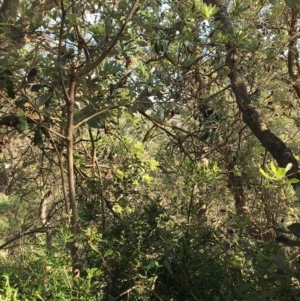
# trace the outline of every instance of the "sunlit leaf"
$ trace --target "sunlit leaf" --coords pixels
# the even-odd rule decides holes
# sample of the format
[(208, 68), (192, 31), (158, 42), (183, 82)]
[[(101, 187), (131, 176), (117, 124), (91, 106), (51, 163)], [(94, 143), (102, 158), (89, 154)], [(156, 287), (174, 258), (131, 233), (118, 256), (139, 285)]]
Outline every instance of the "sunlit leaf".
[(279, 167), (276, 171), (275, 175), (278, 179), (282, 179), (281, 178), (285, 177), (286, 173), (286, 169), (284, 168)]
[(124, 211), (123, 207), (118, 204), (114, 204), (113, 206), (113, 210), (117, 213), (122, 214), (123, 210)]
[(262, 175), (264, 177), (267, 179), (271, 180), (274, 179), (273, 177), (267, 174), (264, 170), (260, 168), (259, 171)]
[(200, 6), (201, 11), (205, 18), (209, 20), (209, 19), (219, 11), (219, 8), (215, 7), (217, 6), (213, 6), (210, 4), (208, 5), (202, 2), (203, 3), (199, 3), (199, 8)]
[(153, 177), (149, 176), (151, 175), (145, 174), (143, 176), (143, 180), (148, 184), (149, 184), (153, 181)]
[(277, 169), (273, 162), (271, 162), (270, 165), (271, 170), (274, 175), (276, 175), (277, 171)]

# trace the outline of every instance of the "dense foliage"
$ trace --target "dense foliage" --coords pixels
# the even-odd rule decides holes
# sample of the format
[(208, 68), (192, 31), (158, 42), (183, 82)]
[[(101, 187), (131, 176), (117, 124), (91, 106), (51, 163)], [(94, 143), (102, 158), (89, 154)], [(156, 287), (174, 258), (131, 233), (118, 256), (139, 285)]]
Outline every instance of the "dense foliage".
[(299, 216), (300, 176), (298, 162), (300, 77), (299, 44), (300, 0), (279, 1), (255, 0), (121, 1), (67, 0), (3, 0), (0, 9), (0, 163), (0, 300), (266, 300), (300, 300), (299, 284), (300, 272), (298, 251), (300, 230)]

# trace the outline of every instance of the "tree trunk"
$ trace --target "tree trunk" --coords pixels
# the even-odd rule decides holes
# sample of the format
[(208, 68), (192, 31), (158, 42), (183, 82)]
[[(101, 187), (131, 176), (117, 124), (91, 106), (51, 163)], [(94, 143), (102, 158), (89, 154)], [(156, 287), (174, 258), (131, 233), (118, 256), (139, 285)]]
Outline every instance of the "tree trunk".
[[(290, 163), (294, 164), (288, 172), (288, 177), (297, 179), (300, 181), (299, 165), (291, 150), (287, 147), (285, 143), (271, 131), (263, 121), (256, 110), (252, 105), (247, 91), (246, 85), (243, 79), (242, 75), (239, 71), (239, 58), (236, 52), (235, 46), (229, 42), (225, 46), (227, 50), (226, 61), (227, 66), (229, 67), (231, 71), (228, 76), (231, 82), (232, 89), (235, 96), (236, 101), (245, 123), (256, 137), (270, 154), (271, 154), (279, 166), (285, 168)], [(214, 5), (219, 8), (219, 10), (215, 17), (218, 21), (222, 23), (224, 34), (228, 35), (233, 34), (232, 24), (229, 21), (228, 14), (225, 7), (220, 4), (218, 0), (203, 0), (208, 5)], [(300, 183), (292, 184), (296, 193), (300, 188)]]

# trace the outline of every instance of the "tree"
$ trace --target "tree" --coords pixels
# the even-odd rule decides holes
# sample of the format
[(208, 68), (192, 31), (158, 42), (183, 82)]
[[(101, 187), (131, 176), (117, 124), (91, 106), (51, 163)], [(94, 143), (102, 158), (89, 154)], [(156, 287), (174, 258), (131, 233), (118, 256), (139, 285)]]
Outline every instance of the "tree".
[[(16, 251), (18, 239), (26, 237), (28, 242), (45, 238), (46, 250), (43, 254), (58, 253), (56, 249), (64, 236), (70, 250), (73, 276), (79, 284), (85, 277), (101, 279), (105, 296), (122, 297), (126, 293), (136, 299), (141, 288), (158, 298), (197, 298), (202, 295), (209, 300), (219, 291), (218, 298), (237, 298), (245, 292), (231, 288), (246, 285), (249, 276), (263, 292), (259, 279), (263, 279), (263, 273), (253, 260), (252, 265), (257, 273), (253, 276), (251, 270), (239, 263), (239, 269), (245, 269), (248, 276), (242, 277), (234, 267), (228, 272), (220, 260), (208, 256), (214, 252), (230, 264), (241, 249), (254, 250), (246, 242), (273, 241), (277, 233), (271, 229), (294, 208), (288, 200), (294, 196), (286, 185), (291, 184), (298, 198), (300, 179), (297, 148), (299, 82), (297, 18), (300, 10), (297, 1), (280, 2), (268, 1), (140, 1), (43, 1), (3, 1), (1, 8), (1, 43), (0, 96), (3, 155), (2, 210), (10, 209), (14, 219), (22, 212), (20, 222), (16, 223), (14, 234), (9, 230), (9, 220), (2, 226), (6, 239), (1, 242), (1, 250), (13, 244)], [(196, 260), (205, 262), (202, 268), (205, 272), (215, 268), (223, 275), (216, 283), (201, 278)], [(144, 267), (147, 275), (152, 271), (157, 280), (146, 278), (136, 285), (135, 281)], [(52, 264), (64, 265), (55, 256), (45, 255)], [(275, 265), (289, 271), (281, 257), (276, 259)], [(232, 244), (234, 232), (231, 228), (238, 229), (239, 243)], [(222, 281), (228, 281), (228, 289), (222, 290)], [(273, 157), (279, 166), (268, 165)], [(62, 230), (67, 224), (70, 234)], [(268, 166), (274, 176), (268, 176)], [(228, 213), (220, 217), (218, 212)], [(194, 271), (188, 276), (187, 269)]]

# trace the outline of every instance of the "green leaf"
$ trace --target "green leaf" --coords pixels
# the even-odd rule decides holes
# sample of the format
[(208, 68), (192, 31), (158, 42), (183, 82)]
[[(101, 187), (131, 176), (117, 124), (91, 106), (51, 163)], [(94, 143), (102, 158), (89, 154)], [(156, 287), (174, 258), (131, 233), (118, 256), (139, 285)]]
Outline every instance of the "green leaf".
[[(289, 238), (284, 235), (279, 235), (281, 236), (276, 237), (275, 241), (278, 242), (285, 244), (289, 242), (290, 240)], [(289, 231), (288, 233), (290, 233)]]
[(7, 80), (6, 82), (6, 86), (7, 96), (12, 99), (16, 98), (15, 97), (14, 85), (13, 84), (11, 80)]
[(294, 223), (288, 226), (286, 227), (296, 236), (298, 236), (300, 233), (300, 223)]
[(152, 177), (148, 174), (144, 174), (142, 177), (144, 181), (148, 184), (149, 184), (153, 181), (153, 177)]
[(273, 258), (273, 262), (282, 270), (288, 272), (292, 271), (291, 270), (291, 269), (288, 265), (284, 257), (283, 256), (275, 255)]
[(37, 127), (34, 134), (33, 142), (35, 146), (37, 146), (42, 147), (43, 145), (43, 141), (42, 132), (40, 128), (41, 127)]
[(153, 171), (157, 170), (158, 165), (159, 167), (159, 162), (152, 158), (151, 158), (148, 163), (149, 165), (149, 169)]
[(274, 49), (269, 49), (271, 50), (267, 50), (266, 53), (266, 57), (268, 61), (272, 61), (276, 58), (277, 54)]
[(27, 130), (28, 126), (26, 118), (27, 117), (23, 115), (19, 117), (19, 120), (18, 129), (21, 133), (22, 132), (26, 130)]
[(275, 227), (274, 225), (274, 229), (276, 232), (285, 233), (289, 233), (290, 235), (290, 231), (286, 230), (282, 225), (276, 225)]
[(284, 168), (279, 167), (276, 171), (275, 176), (279, 179), (281, 179), (286, 176), (286, 169)]
[(276, 175), (277, 171), (277, 169), (273, 162), (271, 162), (270, 165), (271, 170), (274, 175)]
[(239, 3), (236, 8), (235, 13), (235, 14), (239, 14), (243, 12), (248, 10), (249, 9), (249, 5), (246, 3)]
[(219, 8), (215, 7), (217, 6), (213, 6), (210, 4), (208, 5), (204, 3), (199, 3), (199, 6), (202, 13), (207, 20), (208, 20), (219, 11)]
[(300, 241), (297, 240), (297, 241), (289, 239), (289, 238), (283, 235), (279, 235), (281, 236), (276, 237), (275, 241), (279, 242), (285, 245), (285, 246), (292, 247), (299, 247), (300, 245)]
[(37, 98), (36, 101), (36, 106), (39, 107), (40, 107), (48, 102), (52, 97), (52, 93), (49, 93), (42, 95)]
[(128, 34), (118, 34), (118, 39), (121, 41), (127, 41), (132, 39), (132, 36)]
[(123, 207), (118, 204), (114, 204), (113, 206), (113, 210), (117, 213), (122, 214), (122, 212), (125, 210), (122, 208)]
[(91, 90), (96, 90), (98, 89), (99, 91), (99, 82), (98, 84), (96, 79), (90, 80), (92, 79), (85, 79), (86, 86)]
[(145, 29), (146, 33), (151, 34), (153, 31), (153, 27), (148, 23), (146, 23), (141, 19), (137, 16), (134, 16), (132, 19), (132, 21), (136, 23), (140, 26)]
[(300, 186), (297, 186), (295, 190), (296, 195), (300, 200)]
[(7, 69), (3, 69), (5, 70), (0, 70), (0, 88), (5, 88), (7, 92), (7, 96), (10, 98), (14, 99), (15, 97), (14, 85), (12, 81), (12, 79), (13, 75), (11, 71)]
[(270, 184), (266, 184), (265, 188), (270, 189), (277, 189), (278, 187), (278, 186)]
[(292, 184), (299, 183), (299, 180), (294, 178), (290, 179), (289, 179), (284, 182), (286, 184)]
[(113, 250), (109, 249), (105, 251), (104, 257), (105, 257), (109, 256), (113, 254)]
[(112, 17), (108, 16), (105, 18), (105, 30), (107, 35), (109, 35), (111, 32), (113, 27), (112, 25), (111, 18)]
[(251, 39), (250, 39), (246, 41), (241, 44), (241, 47), (246, 50), (246, 51), (251, 53), (255, 52), (256, 49), (257, 51), (258, 45), (259, 45), (257, 40)]
[(14, 102), (17, 107), (23, 109), (24, 111), (25, 107), (25, 106), (28, 102), (28, 98), (26, 97), (22, 97), (20, 98), (19, 98)]
[(32, 85), (30, 88), (30, 91), (34, 92), (38, 92), (40, 90), (45, 87), (45, 85), (39, 84), (34, 84), (36, 85)]
[(262, 175), (264, 177), (267, 179), (272, 180), (274, 180), (274, 178), (268, 175), (264, 170), (260, 168), (259, 171)]

